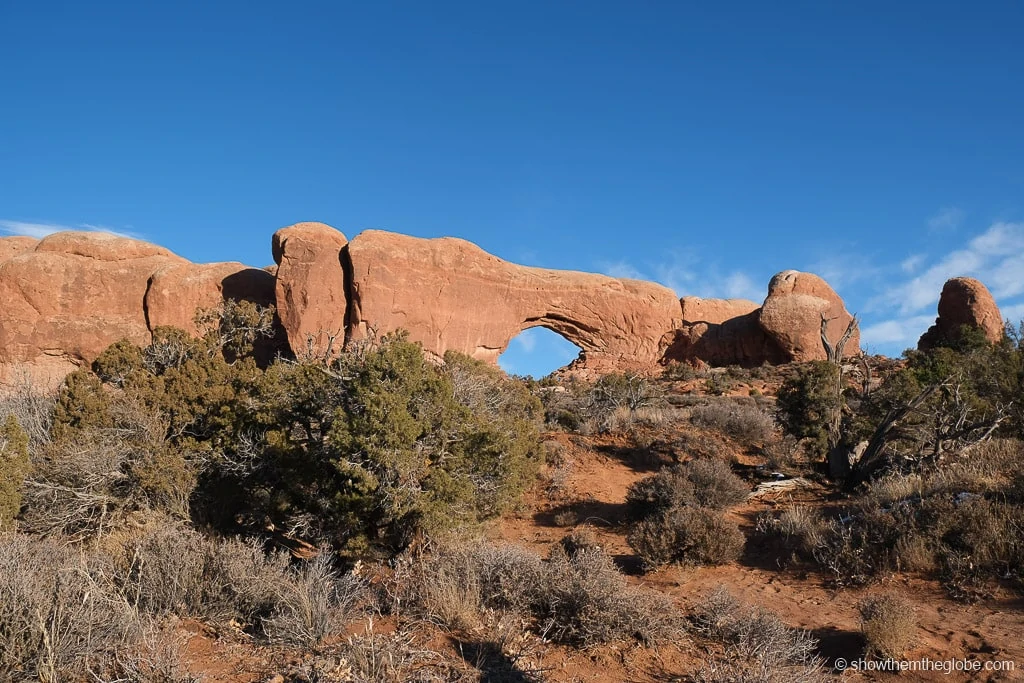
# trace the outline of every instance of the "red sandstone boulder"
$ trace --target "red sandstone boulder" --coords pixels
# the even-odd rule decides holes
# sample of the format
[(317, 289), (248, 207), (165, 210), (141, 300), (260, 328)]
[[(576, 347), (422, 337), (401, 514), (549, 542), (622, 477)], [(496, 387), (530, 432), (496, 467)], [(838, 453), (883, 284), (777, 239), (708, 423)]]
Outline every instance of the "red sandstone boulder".
[(24, 252), (31, 250), (38, 244), (39, 240), (31, 237), (23, 236), (11, 236), (0, 238), (0, 262)]
[(590, 370), (653, 367), (664, 351), (666, 333), (679, 326), (679, 301), (671, 290), (656, 284), (578, 272), (550, 270), (516, 265), (499, 259), (467, 241), (451, 238), (423, 239), (372, 230), (361, 233), (348, 244), (347, 253), (351, 266), (350, 333), (354, 339), (404, 328), (430, 354), (439, 358), (450, 349), (494, 363), (513, 337), (526, 328), (544, 325), (582, 348), (583, 365)]
[[(771, 280), (767, 297), (760, 311), (759, 320), (762, 329), (779, 347), (788, 361), (798, 362), (827, 359), (821, 340), (821, 316), (828, 318), (828, 337), (834, 345), (843, 334), (852, 318), (838, 294), (818, 275), (790, 270), (778, 273)], [(852, 356), (859, 353), (859, 331), (854, 333), (844, 349), (844, 356)]]
[(1004, 331), (1004, 323), (999, 309), (993, 297), (985, 285), (976, 279), (965, 277), (958, 277), (949, 280), (944, 284), (938, 304), (938, 317), (934, 325), (921, 336), (918, 345), (919, 350), (927, 350), (945, 342), (955, 342), (959, 337), (964, 326), (979, 329), (990, 342), (995, 343), (1002, 339)]
[(161, 267), (185, 261), (168, 250), (140, 241), (98, 232), (65, 232), (48, 236), (30, 248), (0, 263), (0, 379), (8, 379), (22, 369), (38, 381), (51, 384), (79, 364), (92, 360), (110, 344), (124, 338), (141, 345), (148, 344), (150, 336), (143, 304), (151, 275)]
[(298, 354), (308, 350), (318, 355), (339, 350), (345, 339), (345, 320), (347, 301), (341, 252), (348, 242), (342, 233), (323, 223), (305, 222), (282, 228), (274, 234), (272, 242), (273, 256), (277, 265), (276, 278), (276, 297), (278, 314), (292, 350)]
[(197, 312), (215, 309), (225, 300), (248, 301), (264, 306), (275, 305), (275, 280), (273, 275), (265, 270), (252, 268), (236, 262), (201, 264), (182, 262), (165, 266), (153, 273), (145, 299), (149, 325), (153, 329), (160, 326), (174, 326), (198, 335), (195, 319)]

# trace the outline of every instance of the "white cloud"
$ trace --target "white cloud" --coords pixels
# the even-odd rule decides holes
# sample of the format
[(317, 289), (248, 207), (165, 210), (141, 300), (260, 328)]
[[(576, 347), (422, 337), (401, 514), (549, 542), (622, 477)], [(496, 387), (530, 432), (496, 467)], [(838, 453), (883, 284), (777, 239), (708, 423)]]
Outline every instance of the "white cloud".
[(830, 256), (818, 260), (810, 265), (806, 270), (821, 277), (837, 291), (865, 281), (876, 280), (883, 274), (883, 270), (879, 265), (877, 259), (867, 255), (860, 254), (842, 247), (837, 247), (835, 252), (843, 254), (839, 256)]
[(900, 267), (903, 272), (910, 274), (916, 272), (925, 261), (925, 254), (916, 254), (908, 257), (900, 263)]
[(600, 272), (611, 277), (629, 279), (644, 279), (644, 275), (631, 264), (624, 262), (616, 262), (614, 263), (605, 263), (599, 264), (599, 268)]
[(513, 339), (513, 342), (517, 344), (523, 353), (531, 353), (536, 349), (537, 343), (537, 337), (534, 331), (537, 328), (532, 328), (522, 332)]
[(1024, 302), (1022, 302), (1000, 307), (1000, 311), (1004, 319), (1009, 321), (1013, 324), (1017, 324), (1024, 319)]
[(935, 316), (921, 315), (907, 318), (891, 319), (861, 328), (861, 340), (862, 346), (874, 345), (889, 346), (904, 345), (904, 347), (915, 345), (921, 334), (934, 322)]
[(727, 298), (739, 298), (757, 301), (763, 300), (767, 293), (767, 285), (760, 286), (755, 283), (750, 276), (742, 272), (736, 271), (727, 276), (723, 283), (723, 292)]
[(936, 304), (944, 282), (952, 277), (963, 276), (975, 277), (991, 287), (996, 298), (1013, 296), (1024, 292), (1024, 223), (1009, 223), (1002, 222), (994, 224), (987, 230), (969, 241), (966, 248), (954, 250), (910, 280), (891, 288), (883, 298), (888, 305), (896, 307), (904, 314), (913, 314)]
[(27, 236), (40, 239), (56, 232), (71, 231), (82, 231), (103, 232), (123, 237), (138, 239), (139, 235), (125, 231), (120, 231), (104, 226), (85, 223), (74, 225), (65, 225), (49, 223), (40, 223), (0, 219), (0, 232), (9, 234)]
[(14, 235), (19, 235), (33, 237), (39, 239), (53, 233), (68, 230), (75, 229), (70, 227), (61, 225), (5, 220), (0, 220), (0, 231)]
[(672, 290), (680, 297), (692, 295), (710, 298), (741, 298), (761, 301), (766, 294), (767, 282), (760, 286), (748, 273), (737, 270), (724, 272), (715, 264), (705, 265), (694, 255), (683, 252), (672, 253), (668, 260), (650, 263), (641, 268), (624, 261), (599, 264), (600, 272), (614, 277), (644, 280), (658, 283)]
[(959, 228), (966, 216), (964, 211), (955, 207), (944, 207), (927, 221), (928, 228), (932, 231), (939, 232), (944, 232), (953, 231)]

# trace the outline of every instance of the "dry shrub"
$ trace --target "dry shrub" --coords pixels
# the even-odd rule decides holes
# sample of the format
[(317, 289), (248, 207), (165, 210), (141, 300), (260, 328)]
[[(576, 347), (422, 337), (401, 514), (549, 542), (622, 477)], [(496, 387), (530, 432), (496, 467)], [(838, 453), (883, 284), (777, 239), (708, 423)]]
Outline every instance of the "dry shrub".
[(375, 632), (371, 624), (362, 635), (352, 636), (339, 649), (331, 667), (324, 667), (317, 677), (309, 680), (322, 681), (357, 681), (361, 683), (391, 683), (398, 681), (439, 683), (450, 678), (430, 670), (429, 665), (435, 656), (432, 652), (415, 647), (412, 634), (401, 631), (390, 633)]
[(678, 461), (685, 460), (687, 455), (691, 459), (700, 459), (705, 458), (709, 459), (726, 460), (731, 454), (731, 449), (727, 448), (722, 442), (707, 432), (696, 430), (688, 430), (679, 435), (674, 445), (676, 453), (674, 457)]
[(110, 680), (137, 683), (202, 683), (204, 677), (192, 675), (182, 664), (183, 654), (187, 638), (184, 634), (174, 632), (173, 626), (161, 628), (150, 625), (143, 632), (138, 642), (131, 647), (116, 652), (111, 655), (108, 667), (112, 675)]
[(480, 622), (484, 609), (530, 617), (534, 630), (548, 638), (571, 645), (584, 646), (634, 638), (646, 643), (663, 641), (678, 633), (680, 622), (671, 600), (659, 594), (631, 587), (608, 556), (581, 535), (564, 543), (572, 549), (569, 553), (561, 545), (555, 546), (547, 563), (534, 554), (510, 545), (473, 544), (444, 548), (425, 559), (404, 589), (408, 599), (427, 618), (454, 628), (465, 629)]
[[(452, 630), (468, 630), (478, 625), (484, 605), (481, 584), (481, 568), (486, 561), (468, 549), (459, 548), (452, 550), (446, 549), (429, 558), (423, 566), (415, 584), (415, 593), (412, 598), (427, 618), (434, 623)], [(518, 597), (512, 600), (519, 603)]]
[(750, 491), (745, 482), (733, 473), (727, 464), (719, 460), (697, 459), (665, 470), (637, 482), (630, 487), (626, 496), (627, 509), (632, 518), (637, 519), (660, 515), (675, 508), (686, 506), (699, 506), (719, 510), (723, 510), (746, 500)]
[(838, 585), (862, 585), (872, 580), (881, 571), (905, 570), (935, 574), (954, 598), (972, 600), (989, 595), (992, 583), (1005, 578), (1024, 582), (1024, 510), (1014, 492), (1014, 483), (1020, 475), (1019, 441), (999, 440), (977, 447), (964, 457), (923, 467), (912, 473), (891, 473), (870, 483), (840, 519), (833, 519), (823, 527), (812, 555), (814, 560), (831, 574)]
[(321, 555), (299, 569), (290, 571), (285, 581), (281, 583), (272, 613), (263, 623), (263, 631), (272, 642), (288, 642), (303, 645), (312, 645), (340, 632), (351, 617), (364, 592), (364, 582), (356, 575), (351, 573), (343, 575), (331, 566), (329, 558), (325, 555)]
[(322, 556), (303, 566), (290, 568), (287, 553), (265, 553), (259, 546), (238, 541), (209, 539), (194, 531), (172, 527), (158, 530), (142, 538), (131, 553), (130, 566), (122, 581), (126, 592), (133, 596), (140, 609), (153, 615), (199, 616), (217, 621), (240, 620), (272, 642), (316, 643), (341, 630), (364, 593), (364, 581), (352, 574), (341, 575), (333, 569), (327, 557)]
[(793, 504), (783, 509), (777, 516), (767, 513), (758, 519), (757, 527), (760, 532), (781, 538), (786, 548), (807, 560), (813, 559), (815, 552), (825, 541), (827, 522), (816, 510), (805, 505)]
[(444, 547), (423, 560), (407, 586), (399, 586), (400, 592), (408, 593), (408, 599), (432, 620), (452, 628), (462, 628), (479, 622), (479, 613), (484, 607), (520, 613), (530, 613), (537, 605), (537, 586), (544, 580), (545, 568), (541, 558), (516, 546), (477, 543)]
[(580, 552), (594, 550), (600, 551), (600, 545), (596, 535), (591, 527), (584, 525), (574, 530), (562, 538), (560, 542), (561, 547), (570, 557), (575, 555)]
[(671, 600), (662, 594), (630, 587), (609, 556), (597, 549), (583, 549), (570, 556), (556, 545), (547, 567), (545, 585), (541, 587), (541, 608), (537, 614), (545, 625), (543, 630), (554, 640), (582, 647), (634, 638), (648, 644), (663, 642), (678, 634), (680, 624)]
[(860, 603), (861, 629), (866, 641), (866, 654), (884, 659), (897, 659), (903, 657), (913, 646), (916, 640), (917, 620), (912, 603), (899, 593), (893, 592), (886, 592), (867, 597)]
[(817, 642), (807, 631), (786, 626), (777, 614), (761, 607), (743, 605), (724, 588), (719, 588), (698, 605), (693, 614), (694, 625), (698, 632), (727, 646), (726, 661), (711, 662), (697, 674), (696, 681), (771, 683), (789, 681), (804, 681), (809, 683), (828, 679), (816, 654)]
[(56, 397), (53, 393), (40, 390), (27, 375), (18, 378), (11, 385), (0, 387), (0, 417), (13, 416), (29, 438), (29, 446), (34, 449), (50, 440)]
[(721, 400), (701, 406), (694, 407), (690, 414), (690, 421), (694, 425), (716, 430), (739, 441), (748, 443), (769, 441), (776, 438), (776, 425), (773, 417), (756, 406), (727, 400)]
[(107, 533), (124, 526), (131, 512), (155, 510), (184, 520), (189, 514), (189, 498), (194, 488), (200, 464), (190, 454), (174, 450), (165, 439), (168, 423), (159, 413), (135, 400), (121, 396), (104, 407), (117, 421), (118, 427), (91, 427), (67, 431), (64, 437), (40, 444), (32, 452), (32, 471), (24, 486), (23, 528), (30, 533), (68, 535), (86, 539)]
[(137, 630), (137, 621), (131, 605), (114, 586), (111, 567), (100, 559), (88, 557), (65, 542), (55, 539), (38, 539), (18, 534), (0, 536), (0, 679), (7, 680), (23, 677), (53, 683), (84, 675), (88, 668), (102, 661), (110, 652), (133, 641)]
[(729, 520), (719, 511), (696, 507), (684, 507), (670, 510), (662, 515), (645, 519), (634, 525), (626, 541), (649, 568), (655, 568), (671, 563), (687, 565), (717, 565), (737, 560), (742, 553), (746, 540), (736, 523)]

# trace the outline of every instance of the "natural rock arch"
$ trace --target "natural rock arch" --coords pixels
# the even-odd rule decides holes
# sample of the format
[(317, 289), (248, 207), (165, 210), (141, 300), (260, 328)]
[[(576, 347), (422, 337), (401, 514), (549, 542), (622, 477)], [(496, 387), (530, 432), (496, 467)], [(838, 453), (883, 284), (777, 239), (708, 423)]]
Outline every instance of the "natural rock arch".
[(680, 320), (679, 301), (671, 290), (653, 283), (568, 271), (560, 271), (514, 265), (492, 255), (469, 242), (453, 238), (424, 239), (373, 230), (361, 233), (346, 245), (343, 258), (350, 273), (348, 330), (353, 339), (404, 328), (429, 354), (439, 357), (451, 349), (494, 363), (515, 336), (529, 327), (545, 326), (583, 349), (581, 356), (588, 369), (652, 366), (664, 352), (666, 332), (675, 328)]
[(511, 374), (528, 375), (539, 378), (578, 364), (582, 349), (561, 334), (545, 325), (535, 325), (526, 328), (513, 336), (505, 350), (500, 354), (497, 364)]

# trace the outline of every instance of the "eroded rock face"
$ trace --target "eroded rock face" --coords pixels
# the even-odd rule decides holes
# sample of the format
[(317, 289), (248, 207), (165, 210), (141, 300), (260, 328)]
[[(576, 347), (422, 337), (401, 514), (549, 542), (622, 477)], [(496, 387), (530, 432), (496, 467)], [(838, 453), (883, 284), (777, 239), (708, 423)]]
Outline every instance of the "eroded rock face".
[(663, 358), (667, 362), (702, 362), (712, 366), (740, 365), (746, 367), (754, 367), (762, 364), (783, 362), (784, 354), (759, 325), (759, 305), (752, 301), (739, 299), (706, 299), (691, 296), (680, 299), (683, 320), (679, 329), (674, 331), (672, 343)]
[(955, 342), (959, 337), (964, 326), (979, 329), (990, 342), (995, 343), (1002, 339), (1004, 331), (1004, 323), (999, 309), (993, 297), (984, 284), (974, 278), (959, 277), (948, 280), (943, 286), (938, 305), (938, 319), (921, 337), (918, 344), (919, 349), (926, 350), (946, 342)]
[(185, 262), (166, 265), (155, 272), (152, 276), (145, 299), (149, 327), (170, 326), (181, 328), (193, 334), (199, 334), (195, 321), (196, 312), (215, 309), (225, 300), (248, 301), (263, 306), (275, 305), (275, 277), (265, 270), (252, 268), (236, 262), (201, 264)]
[(7, 379), (23, 370), (42, 383), (57, 381), (80, 363), (90, 361), (112, 343), (124, 337), (140, 345), (148, 344), (150, 336), (143, 305), (150, 277), (157, 269), (186, 261), (167, 250), (144, 242), (97, 232), (66, 232), (52, 235), (0, 263), (0, 359), (0, 375)]
[(730, 319), (749, 314), (760, 308), (759, 304), (749, 300), (741, 299), (708, 299), (695, 296), (685, 296), (680, 299), (682, 322), (686, 324), (700, 323), (715, 324), (720, 324)]
[[(828, 337), (834, 345), (843, 334), (852, 318), (838, 294), (818, 275), (791, 270), (778, 273), (773, 277), (769, 285), (768, 295), (760, 310), (759, 321), (763, 330), (780, 348), (787, 361), (799, 362), (827, 359), (821, 340), (820, 327), (822, 314), (829, 320)], [(844, 348), (844, 356), (853, 356), (859, 354), (859, 332), (855, 332)]]
[(35, 238), (24, 236), (11, 236), (7, 237), (0, 237), (0, 262), (17, 255), (35, 248), (39, 241)]
[(286, 332), (289, 344), (295, 353), (301, 353), (307, 349), (318, 355), (329, 352), (330, 339), (334, 338), (333, 351), (338, 351), (345, 340), (345, 320), (347, 304), (345, 277), (340, 254), (348, 241), (342, 233), (324, 223), (306, 222), (282, 228), (275, 233), (272, 240), (273, 256), (277, 265), (276, 278), (276, 296), (278, 315)]
[(680, 323), (680, 306), (673, 291), (653, 283), (607, 277), (601, 275), (527, 267), (508, 263), (463, 240), (452, 238), (422, 239), (374, 230), (362, 232), (348, 244), (347, 253), (351, 266), (350, 334), (355, 338), (365, 337), (370, 331), (380, 334), (403, 328), (431, 354), (438, 358), (450, 349), (494, 363), (513, 337), (528, 327), (545, 326), (581, 347), (586, 368), (621, 369), (654, 365), (664, 352), (666, 334)]

